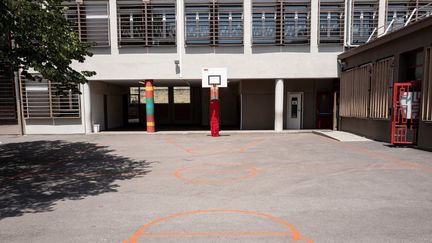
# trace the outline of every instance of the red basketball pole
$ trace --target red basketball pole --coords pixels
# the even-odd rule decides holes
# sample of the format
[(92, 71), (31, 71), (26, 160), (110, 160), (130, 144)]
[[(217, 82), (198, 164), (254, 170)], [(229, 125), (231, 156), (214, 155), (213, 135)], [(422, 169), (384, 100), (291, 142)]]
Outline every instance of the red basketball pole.
[(219, 116), (220, 104), (219, 100), (218, 87), (215, 85), (210, 88), (210, 116), (211, 136), (214, 137), (218, 137), (219, 135)]

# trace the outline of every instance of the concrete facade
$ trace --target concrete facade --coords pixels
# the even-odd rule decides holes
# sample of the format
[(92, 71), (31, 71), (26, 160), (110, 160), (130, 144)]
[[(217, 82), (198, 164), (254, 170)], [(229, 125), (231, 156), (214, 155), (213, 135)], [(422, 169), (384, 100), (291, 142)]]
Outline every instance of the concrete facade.
[[(236, 46), (186, 46), (185, 0), (176, 0), (176, 46), (144, 47), (135, 47), (121, 46), (119, 42), (117, 0), (108, 0), (109, 14), (109, 46), (90, 49), (95, 54), (83, 63), (73, 63), (73, 67), (79, 70), (96, 70), (96, 75), (90, 78), (89, 84), (82, 87), (80, 118), (70, 119), (24, 119), (24, 133), (32, 134), (59, 133), (92, 133), (96, 124), (101, 130), (120, 129), (128, 124), (128, 103), (129, 87), (143, 86), (139, 82), (148, 79), (154, 80), (155, 87), (170, 87), (185, 86), (191, 87), (190, 120), (175, 120), (175, 112), (182, 109), (180, 105), (172, 104), (172, 93), (170, 97), (170, 104), (156, 104), (156, 122), (165, 125), (189, 125), (205, 127), (209, 125), (208, 89), (199, 90), (201, 83), (201, 70), (205, 67), (227, 67), (229, 87), (220, 89), (221, 105), (221, 125), (236, 129), (266, 129), (278, 131), (288, 128), (289, 106), (288, 95), (296, 93), (301, 94), (300, 114), (301, 122), (297, 129), (326, 128), (331, 128), (334, 121), (321, 114), (320, 98), (337, 92), (339, 75), (337, 56), (345, 50), (352, 47), (352, 32), (354, 20), (352, 9), (356, 1), (348, 0), (342, 5), (344, 18), (341, 43), (320, 43), (320, 1), (310, 1), (309, 30), (310, 36), (308, 42), (303, 44), (259, 45), (253, 44), (253, 0), (243, 0), (243, 44)], [(377, 13), (378, 33), (382, 35), (387, 15), (387, 0), (376, 1)], [(144, 121), (145, 105), (140, 104), (138, 109), (140, 122)], [(160, 114), (170, 112), (162, 119)], [(0, 126), (0, 134), (4, 130), (5, 126)], [(280, 80), (279, 87), (275, 85), (276, 80)], [(338, 104), (331, 103), (332, 108)]]

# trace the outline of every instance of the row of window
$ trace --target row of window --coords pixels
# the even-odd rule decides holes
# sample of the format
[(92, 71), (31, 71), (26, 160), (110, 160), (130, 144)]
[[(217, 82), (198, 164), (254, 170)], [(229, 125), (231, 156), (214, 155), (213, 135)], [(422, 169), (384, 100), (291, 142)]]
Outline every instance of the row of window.
[[(176, 0), (117, 0), (117, 26), (119, 46), (176, 46)], [(244, 20), (243, 11), (243, 0), (185, 0), (185, 43), (190, 46), (199, 45), (243, 45)], [(310, 30), (311, 0), (254, 0), (252, 7), (252, 44), (257, 45), (273, 45), (306, 44), (310, 42)], [(85, 1), (81, 4), (71, 0), (65, 3), (67, 7), (66, 16), (71, 22), (82, 41), (92, 43), (96, 46), (109, 46), (109, 11), (108, 0), (101, 0)], [(319, 43), (343, 43), (344, 39), (345, 9), (345, 0), (321, 0), (319, 8)], [(377, 34), (379, 0), (353, 0), (351, 25), (352, 29), (350, 34), (351, 44), (363, 44)], [(432, 8), (429, 0), (416, 0), (412, 1), (388, 0), (387, 21), (390, 30), (397, 29), (407, 21), (414, 8), (418, 9), (413, 18), (425, 15), (430, 15)]]

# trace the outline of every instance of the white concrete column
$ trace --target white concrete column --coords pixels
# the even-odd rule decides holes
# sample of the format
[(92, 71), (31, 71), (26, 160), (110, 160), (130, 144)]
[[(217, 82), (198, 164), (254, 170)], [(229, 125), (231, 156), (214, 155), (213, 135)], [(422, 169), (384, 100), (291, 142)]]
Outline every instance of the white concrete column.
[(110, 34), (110, 39), (111, 55), (118, 55), (119, 53), (118, 42), (117, 23), (117, 7), (116, 0), (109, 0), (109, 14)]
[(386, 15), (387, 1), (385, 0), (379, 0), (378, 20), (378, 33), (377, 31), (378, 36), (382, 35), (385, 31), (386, 27), (385, 28), (386, 20)]
[(243, 30), (244, 28), (244, 53), (247, 54), (252, 54), (252, 1), (250, 0), (245, 0), (244, 3), (243, 23), (244, 25)]
[(82, 102), (82, 112), (85, 130), (85, 133), (88, 134), (92, 133), (92, 125), (91, 106), (91, 96), (90, 91), (91, 93), (90, 87), (88, 83), (86, 83), (82, 85), (82, 97), (83, 95)]
[(311, 27), (310, 32), (311, 36), (310, 38), (311, 44), (310, 42), (311, 53), (318, 53), (318, 46), (319, 26), (319, 1), (317, 0), (312, 0), (311, 3), (311, 17), (310, 15), (311, 21)]
[(183, 79), (183, 73), (184, 73), (183, 69), (184, 65), (183, 64), (184, 60), (185, 48), (185, 40), (184, 35), (185, 31), (185, 27), (184, 0), (177, 0), (176, 3), (177, 3), (176, 10), (177, 8), (176, 19), (176, 39), (177, 51), (179, 63), (179, 77)]
[(275, 88), (275, 111), (274, 130), (277, 132), (281, 132), (283, 129), (283, 118), (284, 90), (284, 80), (282, 79), (276, 79)]

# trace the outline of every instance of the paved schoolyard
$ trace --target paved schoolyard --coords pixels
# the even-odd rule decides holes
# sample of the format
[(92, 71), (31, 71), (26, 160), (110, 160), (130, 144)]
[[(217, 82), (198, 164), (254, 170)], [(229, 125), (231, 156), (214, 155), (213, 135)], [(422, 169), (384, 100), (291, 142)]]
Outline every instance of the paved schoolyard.
[(289, 134), (235, 134), (214, 138), (202, 134), (182, 135), (84, 135), (0, 137), (0, 242), (233, 242), (432, 242), (432, 153), (409, 148), (395, 148), (379, 142), (340, 142), (309, 133)]

